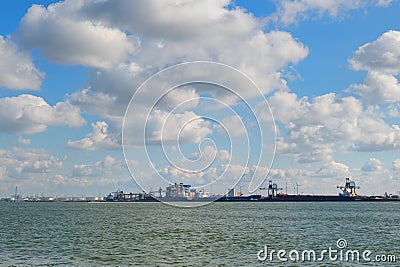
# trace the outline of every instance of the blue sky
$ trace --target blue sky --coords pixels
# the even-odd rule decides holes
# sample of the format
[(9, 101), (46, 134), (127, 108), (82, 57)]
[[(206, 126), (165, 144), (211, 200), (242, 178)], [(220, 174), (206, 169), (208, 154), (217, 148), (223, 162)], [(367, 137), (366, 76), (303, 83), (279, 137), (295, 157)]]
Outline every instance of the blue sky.
[[(353, 177), (361, 187), (360, 194), (396, 193), (400, 188), (400, 87), (399, 83), (400, 61), (399, 1), (382, 0), (356, 1), (326, 1), (319, 3), (308, 0), (288, 1), (225, 1), (182, 1), (179, 5), (172, 1), (64, 1), (2, 1), (0, 11), (0, 160), (0, 196), (10, 196), (17, 185), (24, 195), (46, 194), (51, 195), (92, 195), (105, 194), (119, 188), (129, 192), (141, 190), (131, 178), (127, 165), (146, 190), (157, 188), (165, 183), (182, 181), (201, 186), (217, 179), (223, 174), (229, 177), (228, 181), (220, 180), (213, 190), (224, 192), (241, 178), (260, 181), (264, 174), (281, 185), (299, 183), (304, 193), (337, 194), (336, 186), (342, 183), (345, 177)], [(145, 80), (164, 68), (188, 61), (213, 61), (234, 67), (255, 82), (269, 103), (277, 128), (276, 137), (270, 132), (271, 118), (263, 100), (254, 88), (244, 87), (245, 80), (233, 76), (231, 84), (240, 99), (217, 87), (204, 87), (193, 84), (178, 87), (167, 95), (156, 106), (144, 95), (133, 115), (128, 113), (134, 132), (129, 132), (133, 146), (126, 149), (128, 157), (126, 165), (121, 144), (122, 125), (125, 111), (131, 98)], [(166, 141), (165, 148), (175, 156), (176, 163), (191, 165), (177, 154), (180, 144), (188, 159), (199, 159), (197, 168), (212, 163), (208, 169), (194, 173), (169, 165), (160, 151), (160, 138)], [(246, 144), (250, 144), (250, 155), (257, 155), (254, 147), (263, 147), (265, 154), (259, 163), (253, 158), (246, 164)], [(211, 83), (229, 72), (221, 69), (212, 72), (208, 74)], [(145, 149), (139, 145), (141, 138), (148, 138), (152, 161), (146, 156)], [(145, 122), (150, 131), (144, 137), (135, 130)], [(158, 87), (149, 89), (152, 96), (161, 96), (163, 91)], [(257, 122), (266, 132), (261, 138), (254, 126)], [(252, 116), (243, 107), (243, 100), (250, 103)], [(187, 69), (187, 79), (198, 76), (190, 73), (199, 69)], [(146, 109), (157, 108), (143, 121)], [(218, 121), (205, 120), (206, 114), (215, 116)], [(173, 85), (174, 79), (164, 77), (162, 81)], [(229, 139), (237, 146), (233, 152), (229, 144)], [(220, 125), (229, 130), (228, 140)], [(270, 157), (276, 144), (275, 159)], [(218, 101), (205, 100), (204, 95)], [(237, 116), (225, 107), (232, 107)]]

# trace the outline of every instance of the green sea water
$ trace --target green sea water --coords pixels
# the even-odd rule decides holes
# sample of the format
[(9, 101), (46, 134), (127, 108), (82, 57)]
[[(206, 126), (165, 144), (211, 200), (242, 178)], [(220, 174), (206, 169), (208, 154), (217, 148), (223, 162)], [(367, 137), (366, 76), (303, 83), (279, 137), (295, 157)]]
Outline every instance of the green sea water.
[[(178, 208), (158, 203), (22, 203), (0, 203), (0, 266), (400, 266), (400, 203), (332, 203), (328, 202), (278, 203), (216, 203), (196, 208)], [(394, 255), (397, 261), (393, 262), (333, 261), (326, 256), (320, 261), (302, 261), (290, 260), (286, 254), (287, 262), (276, 258), (260, 261), (256, 255), (267, 246), (269, 250), (284, 250), (288, 253), (292, 250), (315, 250), (318, 254), (330, 247), (339, 251), (337, 245), (337, 239), (346, 239), (347, 245), (342, 251), (351, 249), (360, 251), (369, 250), (375, 255)]]

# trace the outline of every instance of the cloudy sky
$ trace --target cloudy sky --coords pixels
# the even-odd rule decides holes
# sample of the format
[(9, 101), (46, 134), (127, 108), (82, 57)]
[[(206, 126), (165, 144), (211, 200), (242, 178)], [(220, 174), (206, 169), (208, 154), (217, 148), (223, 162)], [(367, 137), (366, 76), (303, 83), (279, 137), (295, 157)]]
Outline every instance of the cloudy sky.
[[(400, 2), (395, 0), (352, 0), (214, 1), (126, 1), (122, 0), (26, 1), (7, 0), (0, 3), (0, 197), (10, 196), (17, 185), (23, 195), (103, 195), (115, 190), (140, 191), (131, 177), (131, 173), (148, 190), (158, 188), (164, 182), (185, 182), (197, 185), (205, 185), (224, 175), (230, 179), (242, 178), (240, 187), (253, 178), (266, 174), (283, 188), (288, 184), (288, 193), (293, 193), (294, 184), (299, 183), (299, 192), (333, 194), (346, 177), (352, 177), (361, 187), (359, 194), (396, 193), (400, 188), (400, 23), (399, 18)], [(140, 87), (149, 77), (168, 67), (170, 71), (148, 86)], [(220, 64), (185, 65), (187, 69), (171, 68), (176, 64), (195, 61), (212, 61)], [(200, 78), (210, 83), (187, 83)], [(277, 130), (272, 132), (273, 116)], [(126, 160), (122, 149), (123, 140)]]

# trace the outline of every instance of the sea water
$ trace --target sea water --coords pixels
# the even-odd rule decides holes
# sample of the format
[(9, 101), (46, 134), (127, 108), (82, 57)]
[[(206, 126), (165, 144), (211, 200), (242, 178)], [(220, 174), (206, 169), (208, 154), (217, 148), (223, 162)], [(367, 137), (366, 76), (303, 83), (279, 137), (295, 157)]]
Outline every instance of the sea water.
[[(178, 208), (159, 203), (29, 203), (25, 202), (9, 203), (2, 202), (0, 206), (0, 266), (365, 266), (400, 266), (400, 202), (335, 202), (259, 203), (255, 202), (239, 203), (213, 203), (199, 208)], [(361, 259), (344, 258), (347, 251), (358, 251)], [(376, 255), (385, 257), (385, 262), (377, 262)], [(309, 251), (315, 251), (315, 258), (308, 256)], [(361, 254), (370, 251), (366, 261)]]

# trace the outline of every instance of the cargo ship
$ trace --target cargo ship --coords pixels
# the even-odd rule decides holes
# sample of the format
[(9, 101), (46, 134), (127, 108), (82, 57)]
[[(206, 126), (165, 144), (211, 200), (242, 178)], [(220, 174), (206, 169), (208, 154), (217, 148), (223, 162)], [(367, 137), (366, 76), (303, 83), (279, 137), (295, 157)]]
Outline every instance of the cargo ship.
[(226, 195), (209, 195), (203, 190), (198, 191), (187, 184), (179, 183), (171, 184), (164, 190), (160, 189), (156, 191), (133, 193), (125, 193), (120, 190), (111, 193), (104, 198), (105, 201), (112, 202), (184, 202), (188, 201), (195, 202), (275, 202), (308, 202), (317, 201), (315, 202), (340, 201), (400, 201), (400, 196), (386, 193), (382, 196), (364, 196), (356, 194), (356, 190), (360, 188), (350, 178), (346, 178), (344, 185), (336, 186), (341, 192), (337, 195), (313, 195), (295, 194), (291, 195), (287, 194), (279, 193), (280, 188), (271, 179), (268, 184), (268, 187), (260, 188), (260, 193), (263, 189), (267, 191), (266, 195), (259, 194), (247, 195), (237, 194), (235, 189), (230, 189)]

